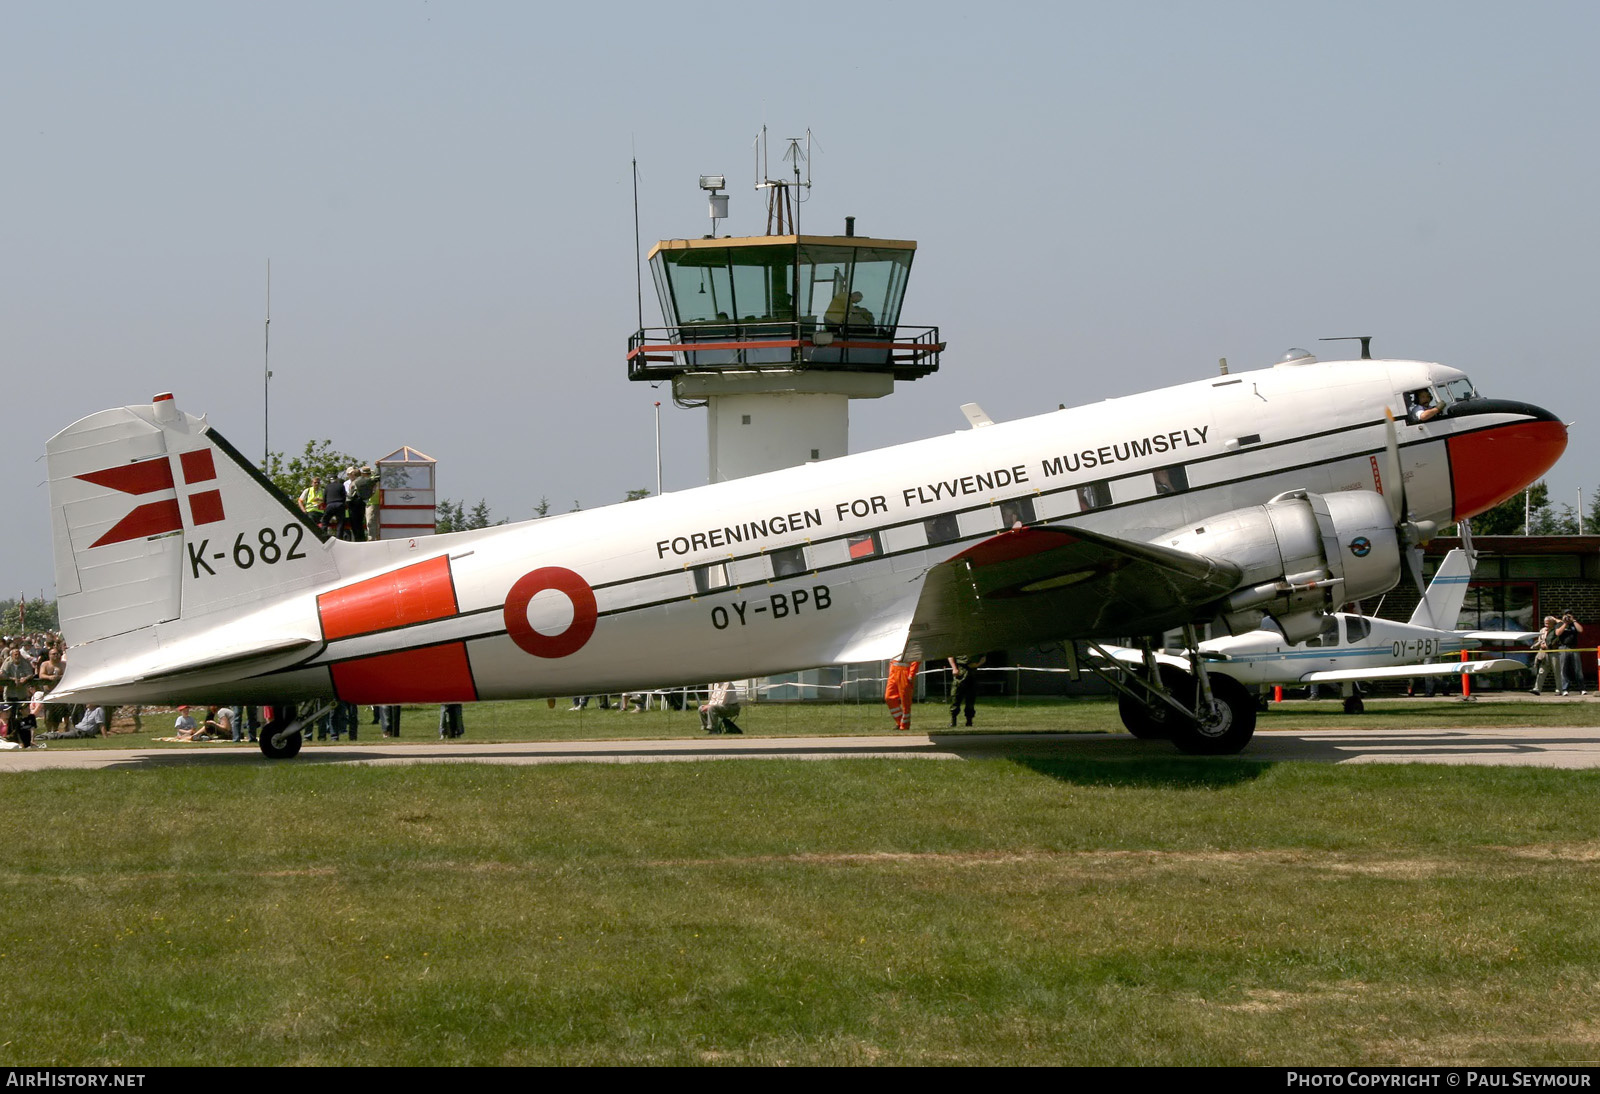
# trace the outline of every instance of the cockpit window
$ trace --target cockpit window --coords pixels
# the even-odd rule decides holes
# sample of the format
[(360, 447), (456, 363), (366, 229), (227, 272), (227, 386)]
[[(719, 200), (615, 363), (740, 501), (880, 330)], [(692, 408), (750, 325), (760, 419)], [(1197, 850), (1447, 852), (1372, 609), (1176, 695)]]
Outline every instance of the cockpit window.
[(1415, 423), (1426, 421), (1443, 413), (1447, 413), (1452, 405), (1458, 402), (1479, 397), (1470, 379), (1463, 377), (1435, 386), (1428, 386), (1404, 392), (1404, 400), (1408, 421)]
[(1438, 391), (1442, 404), (1447, 407), (1456, 402), (1478, 397), (1470, 379), (1464, 377), (1439, 386)]

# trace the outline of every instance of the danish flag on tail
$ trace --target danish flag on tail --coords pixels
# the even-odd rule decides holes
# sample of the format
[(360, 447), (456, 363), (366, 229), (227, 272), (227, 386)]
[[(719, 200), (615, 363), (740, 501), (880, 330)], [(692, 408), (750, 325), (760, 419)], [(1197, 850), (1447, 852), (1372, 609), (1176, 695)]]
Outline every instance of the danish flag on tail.
[[(137, 506), (92, 544), (91, 548), (183, 530), (182, 512), (176, 496), (147, 502)], [(134, 496), (176, 490), (170, 461), (163, 456), (75, 476), (79, 479)], [(226, 519), (220, 490), (213, 488), (188, 493), (187, 500), (194, 526), (215, 523)], [(202, 449), (181, 454), (180, 460), (185, 486), (215, 482), (217, 475), (211, 450)]]
[[(329, 551), (303, 515), (202, 419), (180, 411), (170, 395), (159, 395), (149, 404), (104, 411), (76, 422), (47, 442), (57, 591), (62, 607), (62, 624), (69, 643), (78, 644), (178, 619), (200, 616), (326, 580), (337, 573)], [(263, 538), (285, 541), (285, 548), (269, 553), (273, 564), (245, 567), (233, 563), (253, 557)]]

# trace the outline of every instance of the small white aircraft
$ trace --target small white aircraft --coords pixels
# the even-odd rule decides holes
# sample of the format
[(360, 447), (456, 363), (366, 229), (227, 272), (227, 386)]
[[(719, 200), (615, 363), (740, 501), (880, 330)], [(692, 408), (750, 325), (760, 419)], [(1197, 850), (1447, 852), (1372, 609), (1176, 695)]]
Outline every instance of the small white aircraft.
[[(1508, 657), (1428, 664), (1435, 658), (1455, 656), (1486, 641), (1533, 637), (1505, 632), (1458, 631), (1450, 628), (1458, 618), (1470, 581), (1472, 565), (1469, 551), (1458, 548), (1447, 552), (1417, 607), (1406, 624), (1342, 611), (1325, 615), (1320, 633), (1298, 644), (1290, 643), (1269, 619), (1257, 631), (1203, 641), (1197, 649), (1213, 682), (1224, 676), (1244, 686), (1335, 684), (1346, 686), (1345, 710), (1357, 714), (1364, 708), (1360, 697), (1347, 686), (1357, 681), (1469, 675), (1515, 671), (1527, 666)], [(1153, 708), (1124, 693), (1119, 704), (1124, 723), (1138, 737), (1163, 733), (1167, 708)], [(1161, 651), (1153, 656), (1162, 673), (1188, 671), (1190, 659)], [(1123, 663), (1142, 667), (1146, 659), (1140, 650), (1107, 647), (1106, 652)]]
[[(87, 416), (47, 442), (56, 584), (69, 662), (56, 699), (87, 703), (270, 703), (279, 713), (260, 737), (267, 756), (294, 756), (303, 726), (335, 700), (359, 703), (446, 703), (628, 690), (897, 657), (916, 660), (1056, 640), (1157, 634), (1202, 623), (1244, 634), (1270, 616), (1290, 642), (1320, 634), (1328, 610), (1390, 589), (1438, 524), (1482, 512), (1540, 477), (1566, 449), (1567, 429), (1554, 414), (1531, 405), (1482, 397), (1459, 370), (1402, 359), (1324, 362), (1297, 350), (1276, 366), (585, 512), (468, 532), (370, 543), (328, 541), (204, 419), (181, 411), (172, 395)], [(1171, 710), (1172, 740), (1187, 752), (1235, 752), (1249, 742), (1257, 712), (1245, 688), (1194, 658), (1191, 671), (1135, 678), (1141, 702)], [(1430, 418), (1412, 412), (1422, 391), (1431, 396)]]

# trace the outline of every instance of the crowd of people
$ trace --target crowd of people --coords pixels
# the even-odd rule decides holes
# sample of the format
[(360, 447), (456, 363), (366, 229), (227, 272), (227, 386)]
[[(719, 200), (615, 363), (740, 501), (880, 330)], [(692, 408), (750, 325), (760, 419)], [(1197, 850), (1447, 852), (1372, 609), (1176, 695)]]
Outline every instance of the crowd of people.
[(368, 540), (368, 529), (376, 525), (375, 501), (377, 490), (377, 480), (371, 466), (353, 467), (345, 468), (342, 475), (327, 477), (314, 474), (297, 499), (298, 504), (311, 520), (332, 537), (352, 541)]
[[(0, 666), (0, 748), (27, 748), (35, 746), (35, 741), (74, 736), (108, 735), (106, 713), (103, 709), (47, 703), (44, 699), (65, 672), (65, 648), (60, 635), (52, 630), (17, 636), (5, 636)], [(37, 732), (42, 721), (45, 732)]]

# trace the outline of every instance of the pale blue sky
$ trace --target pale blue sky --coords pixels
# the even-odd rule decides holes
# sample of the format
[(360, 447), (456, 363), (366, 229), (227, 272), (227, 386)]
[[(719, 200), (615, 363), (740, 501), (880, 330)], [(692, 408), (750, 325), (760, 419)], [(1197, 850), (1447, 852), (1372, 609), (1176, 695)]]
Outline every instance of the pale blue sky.
[[(732, 232), (760, 231), (763, 206), (750, 187), (750, 142), (764, 121), (778, 138), (812, 128), (819, 146), (802, 227), (832, 233), (853, 213), (861, 233), (920, 241), (903, 320), (940, 325), (949, 345), (942, 372), (852, 413), (855, 451), (962, 428), (959, 403), (976, 399), (998, 420), (1210, 375), (1220, 355), (1242, 370), (1327, 335), (1373, 333), (1377, 352), (1464, 367), (1486, 392), (1549, 405), (1580, 424), (1551, 484), (1560, 501), (1599, 484), (1590, 361), (1597, 240), (1596, 64), (1600, 8), (1592, 4), (588, 4), (41, 4), (0, 2), (0, 86), (6, 154), (0, 165), (0, 355), (13, 427), (0, 435), (13, 532), (0, 543), (0, 588), (52, 589), (41, 450), (46, 436), (84, 414), (170, 390), (253, 457), (261, 451), (261, 343), (266, 259), (273, 260), (273, 447), (324, 437), (368, 460), (407, 443), (439, 458), (442, 492), (524, 518), (542, 493), (558, 508), (606, 503), (653, 481), (651, 402), (666, 395), (626, 380), (624, 349), (635, 320), (630, 154), (640, 159), (643, 242), (707, 231), (699, 172), (726, 172), (732, 185)], [(663, 407), (667, 488), (696, 486), (705, 476), (704, 416)]]

